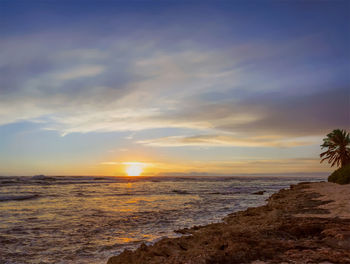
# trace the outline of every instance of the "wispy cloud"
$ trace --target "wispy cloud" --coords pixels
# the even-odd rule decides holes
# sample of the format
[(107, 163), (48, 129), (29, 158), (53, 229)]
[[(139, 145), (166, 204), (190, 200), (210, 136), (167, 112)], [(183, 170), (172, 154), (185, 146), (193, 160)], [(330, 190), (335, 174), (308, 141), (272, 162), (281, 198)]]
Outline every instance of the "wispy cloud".
[(101, 162), (100, 165), (105, 166), (105, 165), (110, 166), (120, 166), (124, 167), (136, 165), (141, 167), (142, 168), (147, 168), (156, 166), (157, 163), (143, 162), (127, 162), (109, 161), (104, 161), (106, 162)]
[(251, 173), (289, 173), (312, 172), (326, 172), (329, 170), (326, 165), (320, 166), (318, 159), (306, 158), (271, 159), (242, 159), (238, 160), (224, 161), (215, 161), (217, 160), (190, 162), (178, 166), (182, 170), (169, 170), (164, 173), (168, 175), (179, 175), (183, 174), (192, 175), (233, 175)]
[(82, 65), (80, 66), (72, 69), (68, 69), (63, 72), (54, 75), (56, 79), (65, 81), (67, 80), (78, 79), (84, 77), (93, 77), (97, 75), (98, 75), (104, 71), (104, 67), (100, 65)]
[[(257, 145), (292, 146), (301, 142), (273, 141), (243, 140), (245, 134), (249, 134), (249, 138), (270, 134), (274, 136), (295, 137), (320, 135), (335, 127), (344, 127), (349, 119), (348, 109), (349, 105), (347, 87), (342, 86), (343, 79), (333, 81), (332, 76), (342, 71), (342, 66), (332, 69), (321, 65), (307, 68), (302, 65), (311, 57), (322, 59), (330, 52), (326, 45), (317, 46), (321, 37), (313, 34), (282, 41), (248, 41), (244, 43), (234, 43), (218, 48), (208, 47), (197, 41), (173, 44), (152, 34), (133, 34), (111, 38), (104, 42), (95, 41), (81, 48), (81, 42), (85, 35), (51, 35), (47, 32), (19, 37), (10, 37), (1, 42), (1, 69), (4, 74), (0, 82), (0, 125), (22, 120), (41, 121), (43, 129), (55, 130), (64, 135), (75, 132), (135, 131), (158, 128), (185, 128), (198, 130), (198, 134), (212, 134), (216, 136), (187, 138), (170, 138), (142, 142), (149, 145)], [(236, 138), (221, 136), (226, 132), (235, 133)], [(169, 34), (168, 28), (164, 28), (158, 34)]]
[(314, 143), (319, 141), (319, 139), (315, 140), (309, 141), (301, 139), (284, 139), (276, 137), (268, 137), (264, 136), (258, 137), (249, 137), (243, 138), (225, 135), (198, 135), (196, 136), (175, 136), (152, 139), (138, 141), (138, 143), (151, 146), (166, 147), (194, 146), (214, 146), (230, 147), (234, 146), (241, 147), (292, 147), (308, 145), (314, 144)]

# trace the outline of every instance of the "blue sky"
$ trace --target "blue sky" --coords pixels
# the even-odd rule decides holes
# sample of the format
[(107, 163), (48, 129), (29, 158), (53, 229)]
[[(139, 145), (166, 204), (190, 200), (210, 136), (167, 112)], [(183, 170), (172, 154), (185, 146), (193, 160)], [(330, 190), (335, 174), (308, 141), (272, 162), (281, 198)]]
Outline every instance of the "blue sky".
[(224, 174), (323, 172), (332, 171), (327, 165), (320, 165), (318, 156), (322, 139), (328, 132), (336, 128), (349, 129), (350, 120), (349, 83), (350, 60), (349, 39), (350, 5), (348, 1), (2, 1), (0, 7), (0, 175), (30, 175), (40, 173), (55, 175), (120, 175), (125, 173), (124, 162), (140, 162), (145, 164), (145, 174), (199, 173)]

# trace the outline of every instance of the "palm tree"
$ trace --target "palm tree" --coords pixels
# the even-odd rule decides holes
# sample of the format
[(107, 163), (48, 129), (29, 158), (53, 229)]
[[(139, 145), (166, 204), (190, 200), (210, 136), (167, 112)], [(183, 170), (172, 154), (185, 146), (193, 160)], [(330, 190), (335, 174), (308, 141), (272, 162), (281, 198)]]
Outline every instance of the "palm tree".
[(321, 149), (328, 148), (328, 150), (320, 154), (321, 159), (322, 157), (321, 163), (328, 158), (328, 163), (330, 163), (332, 167), (335, 165), (343, 167), (350, 162), (350, 136), (348, 132), (344, 130), (337, 129), (329, 133), (326, 138), (323, 139), (324, 143), (321, 145)]

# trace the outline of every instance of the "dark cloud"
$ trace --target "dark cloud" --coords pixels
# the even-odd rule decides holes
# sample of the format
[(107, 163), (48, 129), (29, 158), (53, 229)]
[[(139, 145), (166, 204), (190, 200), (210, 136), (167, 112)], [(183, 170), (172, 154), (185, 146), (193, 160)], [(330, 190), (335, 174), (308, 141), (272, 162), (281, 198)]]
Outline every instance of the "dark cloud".
[(252, 112), (261, 117), (258, 120), (237, 125), (233, 124), (229, 124), (218, 126), (219, 129), (244, 132), (255, 132), (299, 136), (323, 135), (327, 132), (336, 128), (350, 128), (350, 87), (344, 88), (332, 88), (328, 90), (306, 95), (294, 96), (286, 96), (282, 94), (269, 94), (252, 97), (239, 103), (235, 110), (243, 109), (243, 111)]
[[(207, 122), (209, 128), (224, 132), (238, 133), (241, 135), (256, 135), (291, 136), (297, 137), (306, 136), (316, 136), (323, 135), (329, 131), (338, 128), (350, 128), (350, 92), (349, 88), (335, 88), (316, 92), (296, 95), (279, 92), (245, 94), (244, 97), (234, 101), (224, 100), (217, 102), (196, 101), (184, 103), (184, 107), (160, 117), (181, 122), (192, 122), (203, 123)], [(234, 98), (234, 94), (230, 94), (226, 98)]]

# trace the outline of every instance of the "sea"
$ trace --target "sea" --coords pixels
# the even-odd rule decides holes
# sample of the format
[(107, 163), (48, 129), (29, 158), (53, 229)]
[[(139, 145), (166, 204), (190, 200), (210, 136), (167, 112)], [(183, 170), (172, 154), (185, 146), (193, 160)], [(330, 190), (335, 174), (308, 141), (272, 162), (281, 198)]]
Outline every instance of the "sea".
[[(0, 264), (34, 264), (55, 263), (105, 264), (110, 256), (119, 254), (125, 249), (136, 249), (141, 243), (151, 244), (165, 237), (174, 237), (181, 236), (175, 230), (221, 221), (227, 214), (248, 208), (263, 205), (272, 193), (302, 181), (323, 181), (325, 177), (166, 177), (73, 177), (61, 176), (51, 177), (41, 175), (32, 177), (0, 177)], [(259, 191), (265, 191), (263, 195), (253, 194)]]

